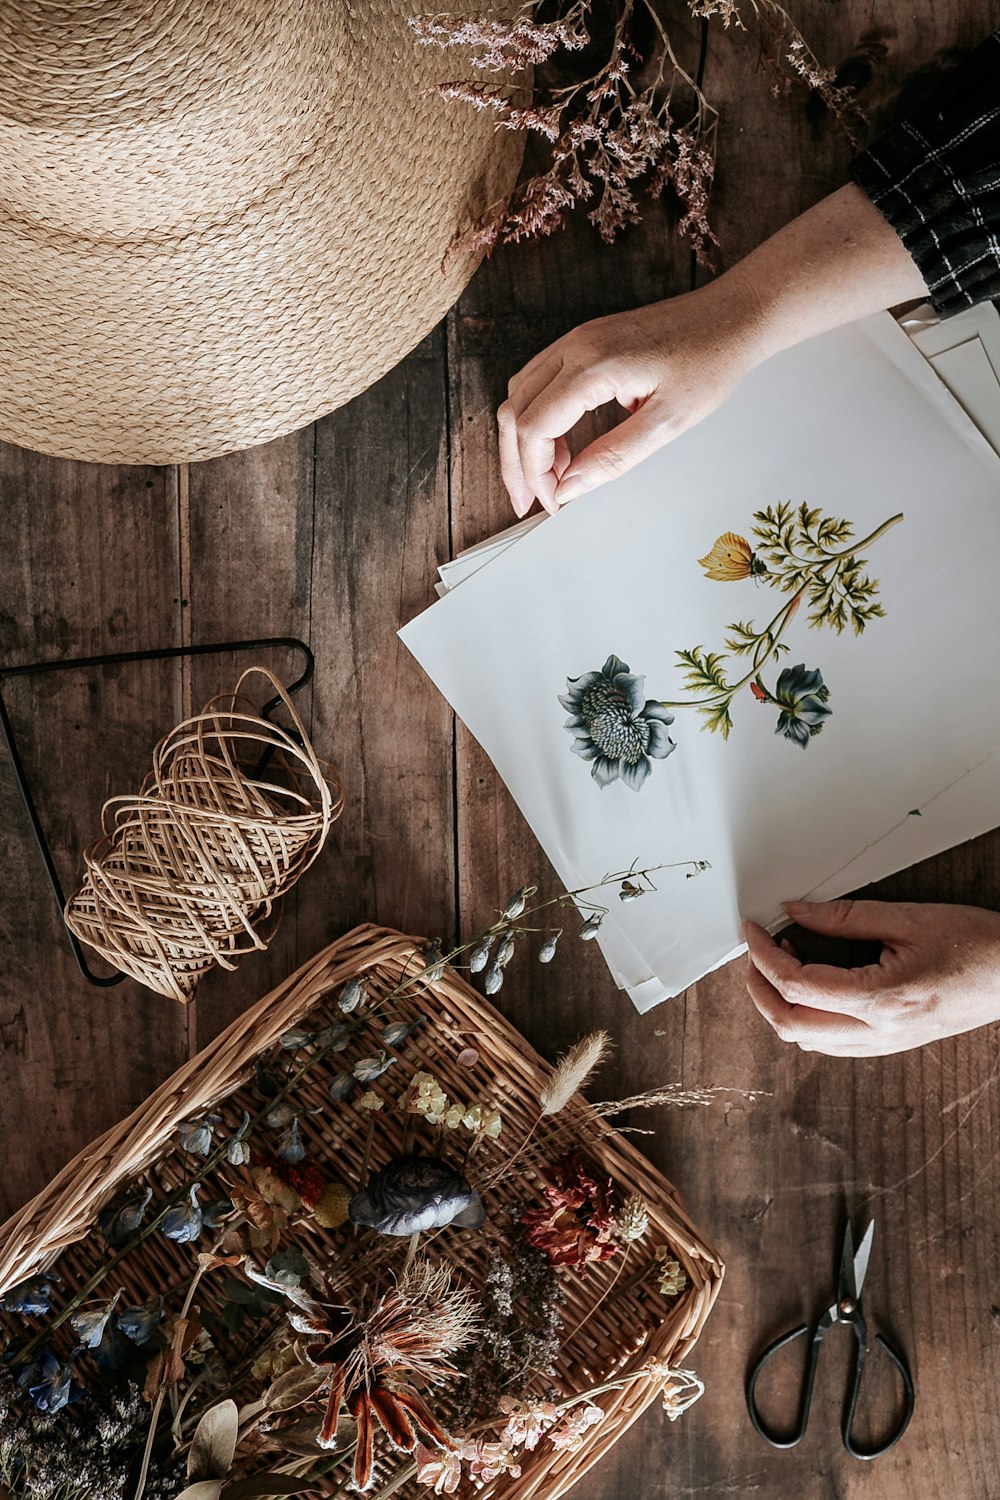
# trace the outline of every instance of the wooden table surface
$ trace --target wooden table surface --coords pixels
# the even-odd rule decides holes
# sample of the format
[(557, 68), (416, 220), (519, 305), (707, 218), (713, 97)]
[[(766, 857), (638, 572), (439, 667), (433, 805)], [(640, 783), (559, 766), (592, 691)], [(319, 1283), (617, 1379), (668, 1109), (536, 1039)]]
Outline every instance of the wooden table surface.
[[(0, 1219), (34, 1193), (89, 1139), (125, 1113), (255, 998), (331, 937), (366, 919), (445, 938), (479, 931), (511, 890), (533, 878), (555, 891), (553, 875), (489, 763), (395, 638), (395, 629), (429, 601), (436, 564), (511, 521), (495, 458), (494, 412), (510, 375), (543, 344), (583, 319), (689, 289), (693, 267), (660, 204), (610, 249), (583, 223), (540, 245), (503, 252), (477, 274), (455, 311), (399, 367), (347, 408), (279, 442), (190, 468), (115, 468), (56, 460), (0, 445), (4, 524), (0, 569), (0, 658), (4, 663), (260, 635), (300, 635), (315, 647), (318, 673), (305, 705), (315, 744), (341, 765), (348, 803), (320, 861), (301, 884), (272, 949), (206, 981), (187, 1011), (128, 982), (108, 991), (85, 986), (71, 959), (6, 759), (0, 765), (0, 864), (7, 885), (0, 915), (0, 1120), (5, 1142)], [(601, 1093), (632, 1092), (665, 1080), (764, 1092), (697, 1111), (655, 1111), (643, 1149), (680, 1187), (694, 1217), (729, 1263), (720, 1301), (693, 1358), (708, 1393), (676, 1426), (652, 1411), (578, 1489), (579, 1498), (785, 1495), (883, 1500), (981, 1500), (1000, 1495), (1000, 1215), (1000, 1051), (993, 1027), (905, 1055), (868, 1061), (830, 1060), (781, 1045), (747, 1002), (739, 961), (641, 1019), (616, 992), (598, 953), (577, 945), (547, 971), (523, 962), (499, 998), (529, 1039), (549, 1057), (593, 1025), (608, 1026), (618, 1045)], [(5, 690), (67, 889), (73, 886), (105, 796), (137, 786), (152, 744), (176, 719), (234, 681), (235, 662), (205, 659), (10, 682)], [(869, 1315), (909, 1351), (919, 1392), (915, 1418), (900, 1447), (872, 1466), (847, 1457), (837, 1435), (847, 1336), (820, 1379), (812, 1431), (795, 1453), (772, 1452), (750, 1430), (741, 1393), (748, 1360), (765, 1340), (806, 1316), (832, 1286), (834, 1242), (848, 1210), (878, 1222), (865, 1296)], [(722, 110), (715, 222), (728, 263), (843, 181), (850, 148), (823, 111), (799, 97), (774, 99), (758, 66), (755, 38), (711, 26), (704, 86)], [(840, 0), (796, 8), (819, 55), (842, 67), (876, 126), (908, 72), (985, 34), (998, 15), (985, 0), (911, 0), (910, 4)], [(883, 883), (884, 896), (1000, 904), (1000, 835), (993, 833)], [(893, 1388), (874, 1373), (872, 1395), (888, 1410)]]

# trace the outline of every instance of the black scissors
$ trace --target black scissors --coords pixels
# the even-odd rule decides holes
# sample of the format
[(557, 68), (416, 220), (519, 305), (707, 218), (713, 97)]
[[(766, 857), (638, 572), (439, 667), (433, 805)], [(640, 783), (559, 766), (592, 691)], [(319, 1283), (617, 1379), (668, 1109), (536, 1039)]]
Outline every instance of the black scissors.
[(860, 1296), (868, 1265), (874, 1229), (872, 1219), (855, 1253), (851, 1225), (847, 1225), (843, 1243), (836, 1300), (815, 1322), (802, 1386), (797, 1427), (788, 1436), (778, 1437), (763, 1424), (756, 1404), (755, 1389), (763, 1368), (779, 1350), (809, 1331), (808, 1325), (803, 1324), (782, 1335), (764, 1350), (749, 1373), (746, 1395), (749, 1414), (755, 1430), (773, 1447), (783, 1449), (794, 1447), (803, 1439), (808, 1424), (816, 1367), (822, 1342), (830, 1328), (837, 1323), (846, 1324), (852, 1329), (856, 1342), (854, 1369), (842, 1417), (841, 1432), (844, 1448), (857, 1459), (874, 1459), (889, 1451), (901, 1438), (912, 1416), (915, 1396), (911, 1375), (905, 1357), (879, 1334), (876, 1343), (891, 1361), (902, 1381), (904, 1400), (902, 1416), (894, 1430), (879, 1446), (861, 1450), (853, 1440), (852, 1433), (865, 1361), (869, 1351), (866, 1322), (860, 1306)]

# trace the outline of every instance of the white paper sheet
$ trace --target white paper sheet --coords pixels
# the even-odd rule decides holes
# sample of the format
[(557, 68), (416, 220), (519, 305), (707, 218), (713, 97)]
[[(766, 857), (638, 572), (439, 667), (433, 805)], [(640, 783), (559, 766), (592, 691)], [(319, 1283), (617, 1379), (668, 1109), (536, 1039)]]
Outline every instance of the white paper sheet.
[[(1000, 550), (1000, 462), (887, 316), (803, 344), (755, 372), (719, 412), (615, 484), (584, 498), (527, 534), (400, 633), (490, 756), (568, 887), (599, 879), (606, 870), (706, 858), (713, 868), (695, 880), (667, 870), (655, 878), (659, 891), (610, 914), (601, 942), (613, 971), (642, 1008), (664, 993), (675, 993), (739, 949), (741, 914), (776, 923), (782, 899), (810, 892), (833, 894), (896, 869), (997, 823), (996, 802), (965, 774), (1000, 748), (1000, 696), (993, 689), (1000, 606), (993, 575)], [(724, 531), (749, 537), (753, 512), (783, 499), (851, 520), (860, 539), (900, 509), (906, 518), (863, 552), (886, 612), (858, 637), (791, 623), (785, 664), (821, 668), (833, 715), (804, 750), (774, 733), (777, 710), (742, 691), (734, 702), (731, 738), (702, 732), (692, 707), (676, 708), (670, 733), (677, 746), (636, 793), (620, 781), (600, 789), (563, 726), (566, 679), (597, 671), (612, 652), (643, 677), (648, 700), (686, 700), (674, 652), (697, 645), (721, 651), (732, 621), (769, 618), (782, 596), (761, 581), (710, 582), (697, 563)]]

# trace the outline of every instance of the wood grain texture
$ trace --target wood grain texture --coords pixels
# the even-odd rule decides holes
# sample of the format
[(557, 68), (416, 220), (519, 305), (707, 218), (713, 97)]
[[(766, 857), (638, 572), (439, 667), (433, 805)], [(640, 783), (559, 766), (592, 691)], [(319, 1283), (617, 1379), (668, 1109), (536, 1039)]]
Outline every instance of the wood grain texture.
[[(0, 563), (0, 657), (7, 662), (93, 650), (295, 633), (314, 646), (318, 675), (302, 703), (318, 750), (340, 764), (348, 806), (324, 854), (294, 895), (272, 950), (204, 983), (191, 1016), (129, 983), (109, 992), (87, 989), (72, 965), (6, 764), (0, 765), (1, 853), (9, 879), (0, 924), (0, 1111), (7, 1147), (0, 1216), (14, 1208), (99, 1130), (134, 1106), (177, 1062), (310, 953), (362, 919), (443, 936), (476, 933), (517, 886), (533, 878), (555, 893), (554, 877), (491, 766), (397, 642), (395, 629), (429, 601), (435, 564), (511, 520), (496, 461), (494, 414), (510, 375), (543, 345), (584, 319), (689, 289), (692, 268), (663, 204), (610, 249), (583, 222), (543, 244), (504, 251), (479, 273), (451, 316), (403, 364), (343, 411), (275, 443), (183, 470), (105, 470), (0, 448), (7, 531)], [(550, 969), (519, 953), (497, 1001), (535, 1046), (551, 1057), (588, 1027), (607, 1025), (617, 1053), (599, 1080), (600, 1093), (631, 1092), (668, 1080), (730, 1087), (711, 1108), (636, 1117), (640, 1145), (679, 1186), (695, 1219), (729, 1262), (728, 1280), (694, 1361), (709, 1391), (676, 1427), (652, 1412), (578, 1489), (579, 1499), (789, 1495), (808, 1500), (969, 1500), (1000, 1494), (998, 1422), (1000, 1073), (995, 1027), (898, 1058), (844, 1063), (783, 1048), (748, 1005), (738, 964), (697, 984), (682, 998), (640, 1018), (614, 989), (599, 954), (568, 937)], [(917, 1416), (899, 1449), (871, 1467), (847, 1458), (836, 1436), (847, 1344), (829, 1347), (808, 1440), (793, 1454), (770, 1451), (750, 1430), (741, 1394), (748, 1361), (773, 1334), (811, 1314), (833, 1287), (835, 1244), (847, 1211), (878, 1220), (865, 1300), (872, 1321), (908, 1349), (918, 1384)], [(7, 692), (68, 886), (106, 794), (139, 780), (151, 743), (182, 714), (232, 682), (244, 658), (109, 674), (92, 683), (12, 685)], [(755, 36), (711, 27), (705, 87), (723, 109), (716, 217), (726, 264), (844, 180), (850, 148), (823, 113), (798, 95), (776, 100), (758, 66)], [(844, 0), (802, 10), (815, 51), (858, 84), (873, 122), (885, 120), (902, 80), (931, 60), (977, 39), (997, 18), (987, 0), (878, 6)], [(992, 834), (885, 882), (878, 895), (1000, 905), (1000, 838)], [(795, 1356), (764, 1393), (779, 1410), (793, 1398)], [(890, 1415), (895, 1391), (872, 1367), (874, 1415)], [(700, 36), (688, 30), (683, 61), (694, 65)]]
[[(0, 860), (7, 876), (0, 916), (0, 1116), (5, 1146), (0, 1191), (0, 1216), (41, 1188), (73, 1152), (136, 1105), (184, 1059), (186, 1043), (184, 1017), (129, 979), (109, 990), (89, 987), (76, 968), (7, 758), (0, 756)], [(0, 481), (5, 521), (0, 563), (0, 661), (7, 665), (178, 644), (180, 628), (176, 476), (171, 469), (121, 469), (45, 458), (7, 444), (0, 445)], [(66, 893), (78, 884), (81, 850), (98, 834), (105, 797), (138, 784), (149, 764), (149, 748), (180, 712), (179, 676), (170, 662), (7, 680), (3, 693)], [(94, 958), (95, 971), (109, 972)]]

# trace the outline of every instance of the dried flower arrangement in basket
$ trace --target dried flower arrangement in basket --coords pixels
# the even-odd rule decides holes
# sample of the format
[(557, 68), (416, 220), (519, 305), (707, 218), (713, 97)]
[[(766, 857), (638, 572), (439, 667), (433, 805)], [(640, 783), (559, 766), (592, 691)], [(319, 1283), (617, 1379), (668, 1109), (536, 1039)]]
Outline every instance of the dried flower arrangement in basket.
[[(701, 67), (684, 68), (673, 42), (684, 33), (684, 19), (706, 25), (711, 17), (735, 32), (756, 28), (763, 74), (775, 95), (788, 93), (795, 82), (806, 85), (855, 143), (855, 128), (863, 119), (851, 90), (818, 61), (789, 12), (776, 0), (686, 0), (667, 22), (661, 0), (526, 0), (511, 18), (494, 13), (413, 15), (409, 23), (421, 45), (470, 48), (472, 66), (500, 81), (461, 79), (438, 86), (441, 97), (494, 113), (498, 127), (532, 134), (548, 159), (457, 236), (450, 253), (488, 254), (498, 245), (552, 234), (576, 205), (587, 205), (587, 216), (607, 243), (641, 217), (640, 192), (654, 199), (669, 189), (682, 210), (677, 232), (687, 237), (700, 263), (708, 264), (710, 246), (718, 243), (707, 216), (716, 166), (718, 113), (701, 88)], [(533, 89), (523, 86), (529, 69), (535, 69)]]
[[(708, 1103), (711, 1095), (671, 1088), (619, 1104), (587, 1105), (578, 1089), (605, 1053), (605, 1035), (586, 1037), (553, 1071), (445, 960), (460, 954), (496, 988), (515, 948), (532, 940), (543, 963), (552, 959), (561, 929), (539, 926), (530, 888), (517, 893), (488, 933), (450, 956), (383, 929), (362, 928), (331, 945), (250, 1010), (125, 1121), (95, 1143), (0, 1232), (0, 1493), (26, 1500), (85, 1494), (108, 1500), (243, 1500), (267, 1495), (404, 1494), (561, 1495), (659, 1395), (675, 1417), (702, 1391), (684, 1364), (714, 1302), (724, 1268), (685, 1214), (674, 1190), (608, 1122), (634, 1102)], [(645, 887), (647, 872), (613, 876), (626, 900)], [(604, 910), (591, 899), (580, 936), (592, 936)]]

